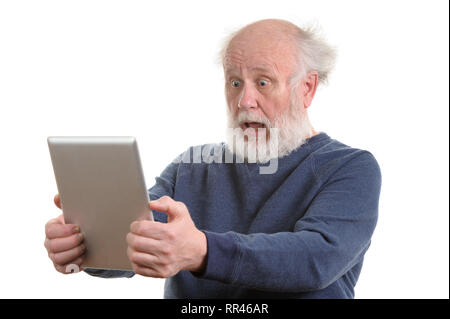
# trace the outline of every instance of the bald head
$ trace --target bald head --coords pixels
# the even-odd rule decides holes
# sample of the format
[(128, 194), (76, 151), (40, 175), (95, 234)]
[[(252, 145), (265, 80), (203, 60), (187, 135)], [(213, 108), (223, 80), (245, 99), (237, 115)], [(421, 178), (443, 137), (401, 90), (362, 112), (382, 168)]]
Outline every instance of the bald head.
[(264, 20), (257, 21), (246, 26), (237, 31), (232, 38), (232, 40), (237, 37), (244, 36), (253, 36), (270, 37), (274, 39), (279, 38), (277, 39), (289, 40), (289, 38), (293, 36), (301, 30), (301, 29), (292, 23), (284, 20), (276, 19), (266, 19)]
[(268, 19), (255, 22), (244, 27), (232, 35), (223, 53), (223, 61), (224, 67), (228, 67), (232, 59), (239, 56), (238, 60), (249, 58), (256, 58), (265, 55), (272, 57), (277, 61), (275, 67), (280, 68), (288, 68), (293, 71), (297, 67), (296, 62), (298, 57), (294, 39), (295, 32), (298, 32), (298, 27), (288, 21), (273, 19)]
[(335, 50), (331, 47), (320, 37), (319, 32), (316, 27), (311, 27), (303, 29), (288, 21), (279, 19), (264, 19), (249, 24), (229, 35), (221, 51), (221, 56), (222, 64), (225, 66), (227, 62), (227, 54), (232, 49), (237, 49), (245, 47), (249, 45), (258, 48), (270, 50), (277, 53), (282, 50), (284, 58), (289, 61), (291, 70), (294, 77), (298, 78), (310, 71), (317, 71), (319, 75), (319, 83), (325, 83), (328, 79), (328, 75), (334, 67), (336, 54)]

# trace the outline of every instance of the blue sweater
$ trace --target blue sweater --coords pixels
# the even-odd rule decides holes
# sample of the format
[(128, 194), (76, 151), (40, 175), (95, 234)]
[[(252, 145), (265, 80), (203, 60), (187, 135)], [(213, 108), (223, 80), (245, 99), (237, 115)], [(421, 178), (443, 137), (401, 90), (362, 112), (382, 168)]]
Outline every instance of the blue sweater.
[[(381, 178), (379, 166), (371, 153), (342, 144), (323, 132), (311, 138), (303, 145), (289, 155), (278, 160), (278, 170), (273, 174), (259, 174), (259, 166), (267, 166), (254, 163), (184, 163), (180, 158), (188, 158), (194, 148), (189, 149), (163, 171), (149, 191), (151, 200), (167, 195), (186, 204), (196, 226), (206, 234), (208, 247), (206, 267), (203, 273), (181, 272), (166, 280), (164, 297), (170, 298), (353, 298), (355, 285), (360, 274), (364, 255), (368, 248), (377, 220)], [(132, 272), (87, 269), (88, 274), (104, 277), (132, 277)], [(166, 222), (166, 214), (154, 212), (157, 221)], [(217, 144), (221, 148), (227, 152), (225, 144)]]

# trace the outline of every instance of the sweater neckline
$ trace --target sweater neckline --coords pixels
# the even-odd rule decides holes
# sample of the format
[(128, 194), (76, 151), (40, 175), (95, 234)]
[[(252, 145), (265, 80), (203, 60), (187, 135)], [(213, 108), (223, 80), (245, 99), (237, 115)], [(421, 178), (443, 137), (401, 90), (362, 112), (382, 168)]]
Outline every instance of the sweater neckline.
[(330, 137), (324, 132), (319, 132), (319, 133), (307, 139), (304, 145), (307, 144), (313, 144), (319, 141), (321, 141)]
[[(277, 159), (278, 160), (280, 164), (285, 165), (283, 164), (289, 163), (293, 161), (295, 162), (295, 159), (299, 153), (300, 152), (304, 152), (302, 151), (306, 148), (310, 148), (312, 145), (322, 141), (331, 138), (324, 132), (319, 132), (319, 133), (307, 139), (304, 144), (303, 144), (299, 147), (287, 155), (284, 156)], [(244, 162), (245, 166), (249, 171), (250, 172), (254, 171), (260, 167), (262, 166), (266, 166), (269, 164), (267, 163), (262, 164), (258, 163), (252, 163)]]

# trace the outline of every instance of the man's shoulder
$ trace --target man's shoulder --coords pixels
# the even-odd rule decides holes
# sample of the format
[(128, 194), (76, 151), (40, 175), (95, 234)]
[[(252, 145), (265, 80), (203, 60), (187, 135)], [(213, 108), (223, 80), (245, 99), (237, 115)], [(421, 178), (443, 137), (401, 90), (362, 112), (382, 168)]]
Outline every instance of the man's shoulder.
[(373, 154), (368, 150), (350, 146), (335, 139), (329, 138), (320, 145), (313, 149), (311, 155), (314, 160), (314, 168), (317, 177), (322, 178), (340, 170), (348, 170), (363, 169), (370, 170), (376, 173), (380, 171), (378, 162)]

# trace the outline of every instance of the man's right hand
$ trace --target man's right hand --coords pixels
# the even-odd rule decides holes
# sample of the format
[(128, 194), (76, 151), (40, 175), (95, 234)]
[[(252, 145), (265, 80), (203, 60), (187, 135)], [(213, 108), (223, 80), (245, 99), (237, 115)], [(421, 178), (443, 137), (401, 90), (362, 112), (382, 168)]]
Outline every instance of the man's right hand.
[[(72, 224), (65, 224), (63, 214), (47, 222), (45, 226), (45, 232), (46, 236), (44, 245), (47, 250), (49, 257), (52, 261), (56, 270), (64, 274), (73, 272), (75, 267), (79, 267), (83, 261), (83, 255), (86, 248), (83, 242), (83, 235), (81, 234), (79, 226)], [(54, 198), (55, 205), (61, 209), (60, 198), (59, 193)]]

